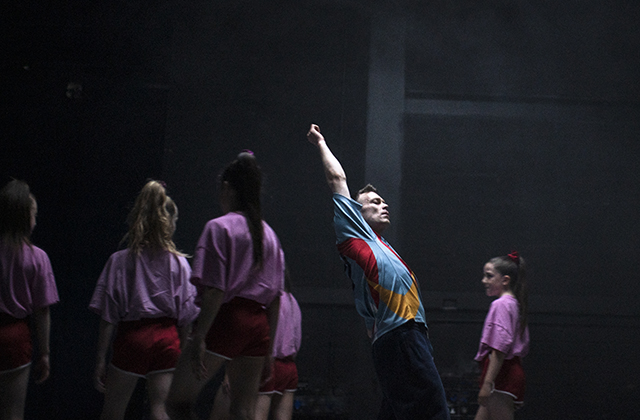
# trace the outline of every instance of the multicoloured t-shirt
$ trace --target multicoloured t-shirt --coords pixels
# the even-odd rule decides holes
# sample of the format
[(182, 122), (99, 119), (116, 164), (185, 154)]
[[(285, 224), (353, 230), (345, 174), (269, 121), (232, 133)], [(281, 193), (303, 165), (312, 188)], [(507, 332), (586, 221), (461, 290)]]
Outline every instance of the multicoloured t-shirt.
[(419, 286), (414, 274), (408, 266), (385, 240), (374, 232), (362, 216), (360, 211), (362, 204), (336, 193), (333, 197), (334, 205), (334, 224), (337, 237), (337, 247), (345, 263), (346, 272), (353, 282), (355, 304), (360, 315), (364, 317), (368, 329), (372, 331), (374, 340), (412, 319), (416, 322), (426, 324)]

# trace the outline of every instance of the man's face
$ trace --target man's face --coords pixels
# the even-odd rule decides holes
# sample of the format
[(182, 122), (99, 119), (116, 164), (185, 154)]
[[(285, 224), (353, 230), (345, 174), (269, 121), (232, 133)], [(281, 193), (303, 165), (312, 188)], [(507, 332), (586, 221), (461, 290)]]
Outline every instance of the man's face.
[(390, 217), (387, 204), (376, 192), (367, 192), (360, 195), (357, 200), (361, 205), (362, 203), (361, 213), (366, 222), (367, 222), (376, 233), (380, 233), (390, 225)]

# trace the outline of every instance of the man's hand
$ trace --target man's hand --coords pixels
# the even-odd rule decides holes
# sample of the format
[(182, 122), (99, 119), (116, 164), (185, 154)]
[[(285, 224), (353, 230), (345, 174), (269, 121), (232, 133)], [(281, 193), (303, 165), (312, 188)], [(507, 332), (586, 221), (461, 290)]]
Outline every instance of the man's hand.
[(307, 138), (309, 142), (317, 146), (320, 142), (325, 140), (323, 136), (320, 131), (320, 127), (319, 126), (315, 124), (311, 124), (309, 131), (307, 134)]

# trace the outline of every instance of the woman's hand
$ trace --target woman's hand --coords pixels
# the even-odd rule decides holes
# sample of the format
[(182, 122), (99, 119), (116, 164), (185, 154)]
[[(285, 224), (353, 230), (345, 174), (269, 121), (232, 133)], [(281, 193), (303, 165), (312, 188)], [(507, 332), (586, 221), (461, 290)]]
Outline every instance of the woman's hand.
[(272, 356), (266, 356), (265, 359), (261, 376), (261, 380), (260, 385), (261, 386), (265, 385), (271, 378), (273, 374), (273, 371), (274, 361)]
[(36, 384), (40, 384), (47, 380), (50, 374), (50, 364), (49, 353), (45, 354), (41, 354), (39, 358), (34, 367), (35, 379)]
[(104, 394), (106, 390), (105, 384), (106, 380), (106, 365), (104, 360), (102, 360), (97, 362), (94, 372), (94, 385), (95, 389)]
[(204, 358), (206, 347), (203, 337), (194, 335), (188, 345), (188, 349), (191, 365), (192, 371), (196, 376), (200, 380), (205, 379), (207, 375), (207, 371), (206, 367), (204, 363)]

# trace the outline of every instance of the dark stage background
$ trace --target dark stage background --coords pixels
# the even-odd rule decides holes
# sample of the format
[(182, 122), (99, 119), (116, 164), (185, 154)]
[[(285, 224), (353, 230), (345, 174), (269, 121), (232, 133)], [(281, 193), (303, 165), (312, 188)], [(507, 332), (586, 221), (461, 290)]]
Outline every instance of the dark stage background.
[[(280, 236), (303, 313), (303, 345), (298, 359), (301, 383), (296, 418), (374, 419), (380, 396), (371, 362), (368, 339), (351, 300), (350, 288), (334, 246), (331, 202), (317, 154), (304, 138), (310, 122), (318, 123), (347, 172), (352, 191), (369, 181), (387, 186), (394, 225), (389, 237), (420, 279), (437, 363), (443, 376), (456, 419), (473, 410), (475, 367), (473, 360), (489, 301), (480, 286), (481, 267), (488, 258), (518, 248), (531, 266), (531, 354), (524, 360), (528, 378), (527, 403), (516, 419), (638, 419), (640, 323), (638, 273), (640, 182), (640, 52), (639, 5), (624, 0), (514, 1), (376, 1), (338, 0), (179, 2), (170, 1), (48, 2), (37, 0), (1, 7), (7, 54), (2, 55), (2, 122), (0, 157), (3, 184), (12, 176), (28, 181), (39, 202), (39, 219), (32, 240), (50, 254), (62, 302), (52, 308), (52, 376), (43, 386), (29, 385), (27, 419), (98, 419), (103, 399), (91, 383), (99, 318), (86, 309), (98, 274), (126, 231), (125, 216), (147, 177), (164, 179), (181, 211), (175, 243), (190, 254), (206, 221), (221, 214), (217, 204), (216, 175), (242, 149), (254, 150), (266, 174), (264, 216)], [(130, 418), (145, 417), (142, 386), (132, 402)], [(388, 143), (375, 124), (393, 114)], [(380, 93), (379, 79), (396, 90)]]

